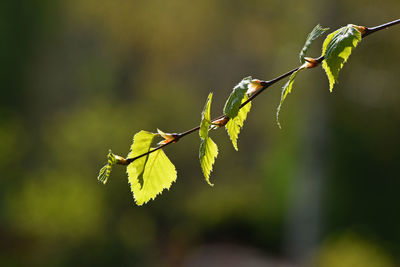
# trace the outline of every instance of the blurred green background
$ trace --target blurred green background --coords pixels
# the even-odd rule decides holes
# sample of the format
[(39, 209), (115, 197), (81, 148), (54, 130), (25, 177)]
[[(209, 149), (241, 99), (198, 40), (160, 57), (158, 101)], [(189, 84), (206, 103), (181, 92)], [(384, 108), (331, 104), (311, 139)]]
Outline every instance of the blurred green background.
[[(219, 116), (232, 87), (245, 76), (268, 80), (299, 65), (298, 54), (308, 33), (318, 23), (333, 30), (350, 23), (372, 27), (399, 18), (400, 2), (396, 0), (380, 1), (272, 1), (158, 0), (136, 1), (124, 0), (10, 1), (0, 3), (1, 98), (0, 117), (0, 262), (2, 266), (270, 266), (396, 266), (400, 261), (400, 213), (397, 205), (400, 200), (399, 157), (400, 101), (400, 26), (372, 35), (361, 42), (340, 74), (340, 82), (331, 94), (322, 68), (301, 73), (281, 112), (282, 131), (275, 124), (275, 113), (283, 82), (272, 87), (255, 101), (239, 140), (239, 153), (235, 152), (223, 129), (211, 134), (221, 150), (212, 175), (213, 189), (205, 183), (198, 160), (199, 138), (195, 133), (165, 151), (178, 170), (178, 181), (157, 199), (142, 207), (135, 206), (123, 166), (115, 168), (108, 184), (104, 186), (96, 180), (97, 172), (105, 162), (108, 148), (121, 155), (126, 155), (135, 133), (141, 130), (180, 132), (197, 125), (208, 92), (214, 91), (212, 116)], [(321, 38), (312, 47), (309, 56), (320, 56)]]

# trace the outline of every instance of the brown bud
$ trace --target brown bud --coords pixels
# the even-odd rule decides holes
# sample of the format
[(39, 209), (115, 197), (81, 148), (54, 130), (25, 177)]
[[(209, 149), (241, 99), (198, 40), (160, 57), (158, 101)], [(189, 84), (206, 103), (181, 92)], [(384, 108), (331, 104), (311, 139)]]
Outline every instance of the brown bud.
[(362, 35), (366, 33), (367, 29), (368, 28), (364, 26), (360, 26), (352, 24), (352, 26), (358, 30)]
[(116, 155), (113, 156), (115, 156), (116, 164), (123, 165), (128, 165), (128, 163), (126, 159), (120, 156)]
[(165, 133), (162, 131), (158, 129), (157, 130), (158, 134), (166, 140), (164, 140), (159, 142), (158, 145), (161, 145), (166, 144), (172, 142), (177, 142), (178, 140), (179, 135), (175, 133)]
[(317, 66), (318, 66), (319, 62), (316, 59), (308, 57), (306, 57), (303, 59), (307, 62), (304, 64), (304, 68), (313, 68)]
[(225, 117), (223, 117), (212, 122), (212, 125), (219, 126), (217, 127), (222, 127), (226, 125), (229, 120), (229, 118), (224, 116)]
[(249, 83), (247, 92), (245, 93), (248, 95), (250, 95), (262, 88), (263, 88), (262, 82), (261, 81), (257, 79), (254, 79)]

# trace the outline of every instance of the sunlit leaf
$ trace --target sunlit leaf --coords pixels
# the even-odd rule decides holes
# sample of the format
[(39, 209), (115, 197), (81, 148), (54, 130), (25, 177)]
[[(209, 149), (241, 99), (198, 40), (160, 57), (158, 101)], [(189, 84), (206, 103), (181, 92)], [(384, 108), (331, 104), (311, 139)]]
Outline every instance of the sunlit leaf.
[(316, 25), (308, 36), (304, 45), (299, 55), (300, 60), (301, 64), (305, 63), (305, 61), (304, 57), (305, 57), (308, 50), (312, 43), (319, 37), (328, 30), (330, 29), (328, 28), (322, 28), (320, 24), (319, 24), (317, 25)]
[(224, 113), (227, 117), (232, 118), (236, 117), (239, 111), (242, 100), (248, 89), (248, 86), (252, 79), (251, 77), (246, 77), (239, 83), (233, 88), (233, 90), (225, 104), (224, 109)]
[(202, 112), (202, 118), (199, 131), (200, 139), (199, 159), (202, 170), (208, 184), (213, 185), (210, 181), (210, 174), (212, 170), (213, 165), (218, 154), (218, 150), (217, 146), (208, 135), (209, 129), (211, 124), (210, 117), (210, 113), (212, 98), (212, 93), (210, 93), (207, 99), (206, 103)]
[[(247, 117), (247, 113), (250, 111), (251, 107), (251, 102), (249, 102), (239, 110), (238, 115), (232, 119), (231, 118), (225, 126), (225, 127), (229, 135), (235, 150), (238, 150), (237, 143), (238, 136), (243, 125)], [(242, 100), (242, 103), (246, 101), (249, 98), (246, 94)]]
[(210, 112), (212, 99), (213, 93), (210, 93), (207, 98), (206, 103), (203, 109), (201, 116), (201, 120), (199, 134), (201, 138), (205, 139), (209, 136), (208, 135), (209, 128), (211, 124)]
[[(162, 150), (160, 148), (159, 150), (138, 159), (129, 164), (127, 168), (128, 178), (137, 205), (141, 205), (153, 199), (165, 189), (169, 189), (173, 181), (176, 181), (177, 174), (174, 166)], [(141, 131), (135, 135), (133, 144), (132, 144), (130, 153), (128, 154), (128, 158), (133, 158), (146, 152), (150, 151), (152, 142), (156, 134), (144, 131)]]
[(304, 45), (299, 55), (300, 61), (303, 65), (296, 71), (291, 75), (288, 82), (283, 86), (279, 105), (277, 108), (276, 117), (276, 121), (280, 129), (281, 125), (279, 121), (279, 116), (282, 105), (285, 100), (287, 96), (291, 91), (296, 77), (299, 72), (304, 69), (314, 67), (319, 64), (315, 59), (311, 58), (306, 58), (305, 56), (309, 48), (313, 42), (325, 32), (330, 28), (322, 28), (319, 24), (314, 27), (312, 31), (308, 36)]
[(352, 49), (356, 47), (361, 40), (362, 36), (360, 32), (355, 25), (349, 24), (328, 35), (323, 44), (322, 54), (326, 59), (321, 63), (328, 77), (330, 86), (331, 93), (334, 86), (338, 79), (339, 72), (342, 68), (344, 64), (348, 59), (352, 51)]
[(114, 154), (113, 154), (110, 149), (108, 156), (107, 157), (107, 164), (103, 167), (101, 169), (97, 178), (98, 180), (104, 184), (106, 184), (110, 175), (112, 168), (116, 163), (116, 159)]
[[(142, 130), (139, 133), (135, 134), (133, 142), (131, 146), (130, 151), (127, 157), (128, 158), (135, 158), (135, 157), (148, 152), (150, 150), (153, 140), (156, 135), (156, 134)], [(148, 158), (148, 155), (142, 157), (137, 159), (130, 164), (129, 164), (127, 168), (128, 170), (128, 175), (129, 173), (129, 169), (135, 168), (137, 173), (140, 175), (143, 173), (146, 162)], [(140, 184), (143, 184), (143, 179), (140, 179)]]
[(305, 68), (299, 68), (298, 70), (293, 73), (292, 74), (290, 77), (288, 82), (284, 85), (282, 89), (280, 103), (277, 109), (276, 116), (276, 121), (279, 127), (280, 129), (281, 127), (281, 125), (279, 121), (279, 116), (281, 108), (282, 105), (288, 94), (291, 93), (292, 88), (296, 75), (297, 77), (298, 72)]
[[(176, 181), (177, 175), (175, 167), (161, 149), (160, 149), (150, 154), (149, 155), (142, 174), (137, 171), (141, 168), (129, 167), (136, 162), (134, 162), (129, 165), (127, 169), (129, 180), (134, 197), (137, 205), (142, 205), (150, 200), (155, 198), (159, 194), (161, 194), (164, 189), (169, 189), (172, 183)], [(139, 176), (143, 176), (143, 186), (139, 181)]]
[(213, 168), (213, 165), (218, 154), (218, 148), (217, 146), (210, 137), (205, 138), (207, 139), (201, 139), (201, 141), (199, 153), (200, 162), (202, 170), (208, 184), (212, 186), (214, 185), (210, 182), (210, 174)]

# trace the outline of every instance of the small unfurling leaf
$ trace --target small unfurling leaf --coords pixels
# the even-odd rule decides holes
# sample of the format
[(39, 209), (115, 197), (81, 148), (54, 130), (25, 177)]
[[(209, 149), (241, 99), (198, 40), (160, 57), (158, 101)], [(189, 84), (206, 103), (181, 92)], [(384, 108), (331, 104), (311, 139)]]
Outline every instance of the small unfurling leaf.
[(309, 48), (314, 41), (329, 29), (330, 28), (322, 28), (320, 24), (316, 25), (308, 36), (304, 45), (299, 55), (301, 65), (305, 63), (305, 56)]
[(97, 179), (104, 184), (106, 184), (110, 175), (112, 168), (116, 163), (117, 162), (116, 157), (112, 152), (110, 149), (109, 152), (107, 156), (107, 164), (103, 167), (100, 170)]

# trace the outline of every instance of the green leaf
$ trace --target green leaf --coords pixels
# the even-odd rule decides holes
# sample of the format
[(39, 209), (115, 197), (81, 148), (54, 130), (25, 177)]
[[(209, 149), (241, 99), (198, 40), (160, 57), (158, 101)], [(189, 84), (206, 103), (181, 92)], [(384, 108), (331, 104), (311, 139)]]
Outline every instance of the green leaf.
[(248, 89), (248, 86), (252, 79), (251, 77), (246, 77), (239, 83), (233, 88), (233, 90), (225, 104), (224, 109), (224, 113), (227, 117), (232, 118), (236, 117), (239, 111), (242, 100), (245, 94)]
[(339, 72), (342, 68), (344, 64), (348, 59), (352, 51), (352, 49), (356, 47), (361, 40), (362, 36), (361, 32), (354, 25), (350, 24), (344, 27), (343, 27), (328, 35), (323, 44), (322, 56), (326, 57), (325, 58), (322, 65), (328, 77), (330, 86), (331, 93), (334, 86), (338, 79)]
[(304, 68), (299, 68), (298, 70), (293, 73), (292, 74), (290, 77), (288, 82), (283, 86), (282, 90), (280, 103), (277, 109), (276, 117), (276, 121), (279, 127), (280, 129), (281, 127), (281, 125), (279, 121), (279, 116), (281, 108), (282, 105), (288, 94), (291, 93), (292, 88), (295, 78), (296, 77), (298, 72), (302, 70)]
[(213, 168), (213, 165), (218, 154), (218, 148), (217, 146), (210, 137), (205, 138), (207, 139), (201, 139), (201, 141), (199, 153), (199, 157), (202, 170), (206, 180), (209, 185), (211, 186), (215, 185), (210, 182), (210, 174)]
[[(251, 107), (251, 102), (249, 102), (249, 103), (242, 107), (239, 111), (237, 116), (232, 119), (231, 118), (225, 126), (225, 127), (229, 135), (233, 145), (236, 151), (238, 151), (237, 142), (238, 136), (243, 125), (247, 117), (247, 113), (250, 111)], [(245, 95), (242, 100), (242, 103), (246, 101), (247, 101), (248, 97), (249, 96)]]
[(212, 186), (214, 185), (210, 181), (210, 174), (212, 170), (213, 165), (218, 154), (218, 150), (217, 146), (208, 135), (210, 124), (211, 126), (210, 115), (210, 110), (212, 99), (212, 93), (210, 93), (207, 99), (206, 103), (202, 112), (202, 118), (199, 131), (200, 139), (201, 139), (199, 153), (200, 164), (204, 175), (208, 184)]
[[(137, 205), (142, 205), (152, 199), (153, 199), (165, 189), (169, 189), (172, 183), (176, 181), (177, 175), (175, 167), (168, 158), (163, 151), (164, 150), (159, 149), (149, 155), (142, 174), (137, 173), (138, 168), (129, 168), (134, 162), (129, 165), (127, 169), (129, 180), (134, 197)], [(141, 174), (143, 177), (143, 185), (141, 185), (138, 178)]]
[(114, 154), (113, 154), (110, 149), (107, 158), (107, 164), (103, 167), (100, 170), (97, 179), (104, 184), (106, 184), (110, 175), (112, 168), (116, 163), (116, 159)]
[[(135, 157), (143, 154), (148, 152), (150, 149), (154, 138), (157, 134), (145, 131), (142, 130), (134, 136), (134, 139), (129, 152), (127, 158), (135, 158)], [(128, 165), (127, 169), (129, 175), (129, 169), (134, 168), (135, 168), (137, 173), (138, 173), (139, 182), (142, 186), (143, 184), (143, 176), (142, 176), (144, 169), (146, 163), (148, 158), (148, 155), (142, 157), (137, 159)]]
[(299, 56), (300, 57), (300, 61), (303, 65), (296, 71), (291, 75), (288, 82), (283, 86), (282, 90), (280, 103), (278, 107), (277, 108), (276, 117), (276, 121), (279, 127), (281, 129), (281, 125), (279, 121), (279, 116), (282, 105), (286, 98), (289, 93), (291, 93), (295, 78), (300, 71), (306, 68), (309, 68), (306, 63), (305, 56), (311, 44), (319, 37), (330, 28), (322, 28), (319, 24), (314, 27), (314, 28), (307, 38), (303, 48), (302, 49)]
[(328, 30), (330, 29), (328, 28), (322, 28), (320, 24), (316, 25), (308, 36), (304, 45), (299, 55), (301, 65), (305, 63), (304, 57), (305, 57), (308, 50), (312, 43), (319, 37)]
[[(173, 181), (176, 181), (177, 175), (175, 167), (161, 149), (158, 150), (138, 159), (129, 164), (127, 168), (128, 179), (137, 205), (142, 205), (152, 199), (153, 199), (165, 189), (169, 189)], [(130, 153), (128, 154), (128, 158), (132, 158), (147, 152), (151, 149), (151, 145), (156, 134), (144, 131), (141, 131), (135, 135), (133, 144), (132, 144)]]
[(210, 112), (212, 99), (213, 93), (210, 93), (208, 96), (207, 100), (202, 112), (201, 117), (201, 122), (200, 127), (199, 134), (201, 138), (205, 139), (209, 136), (208, 135), (209, 128), (211, 124)]

